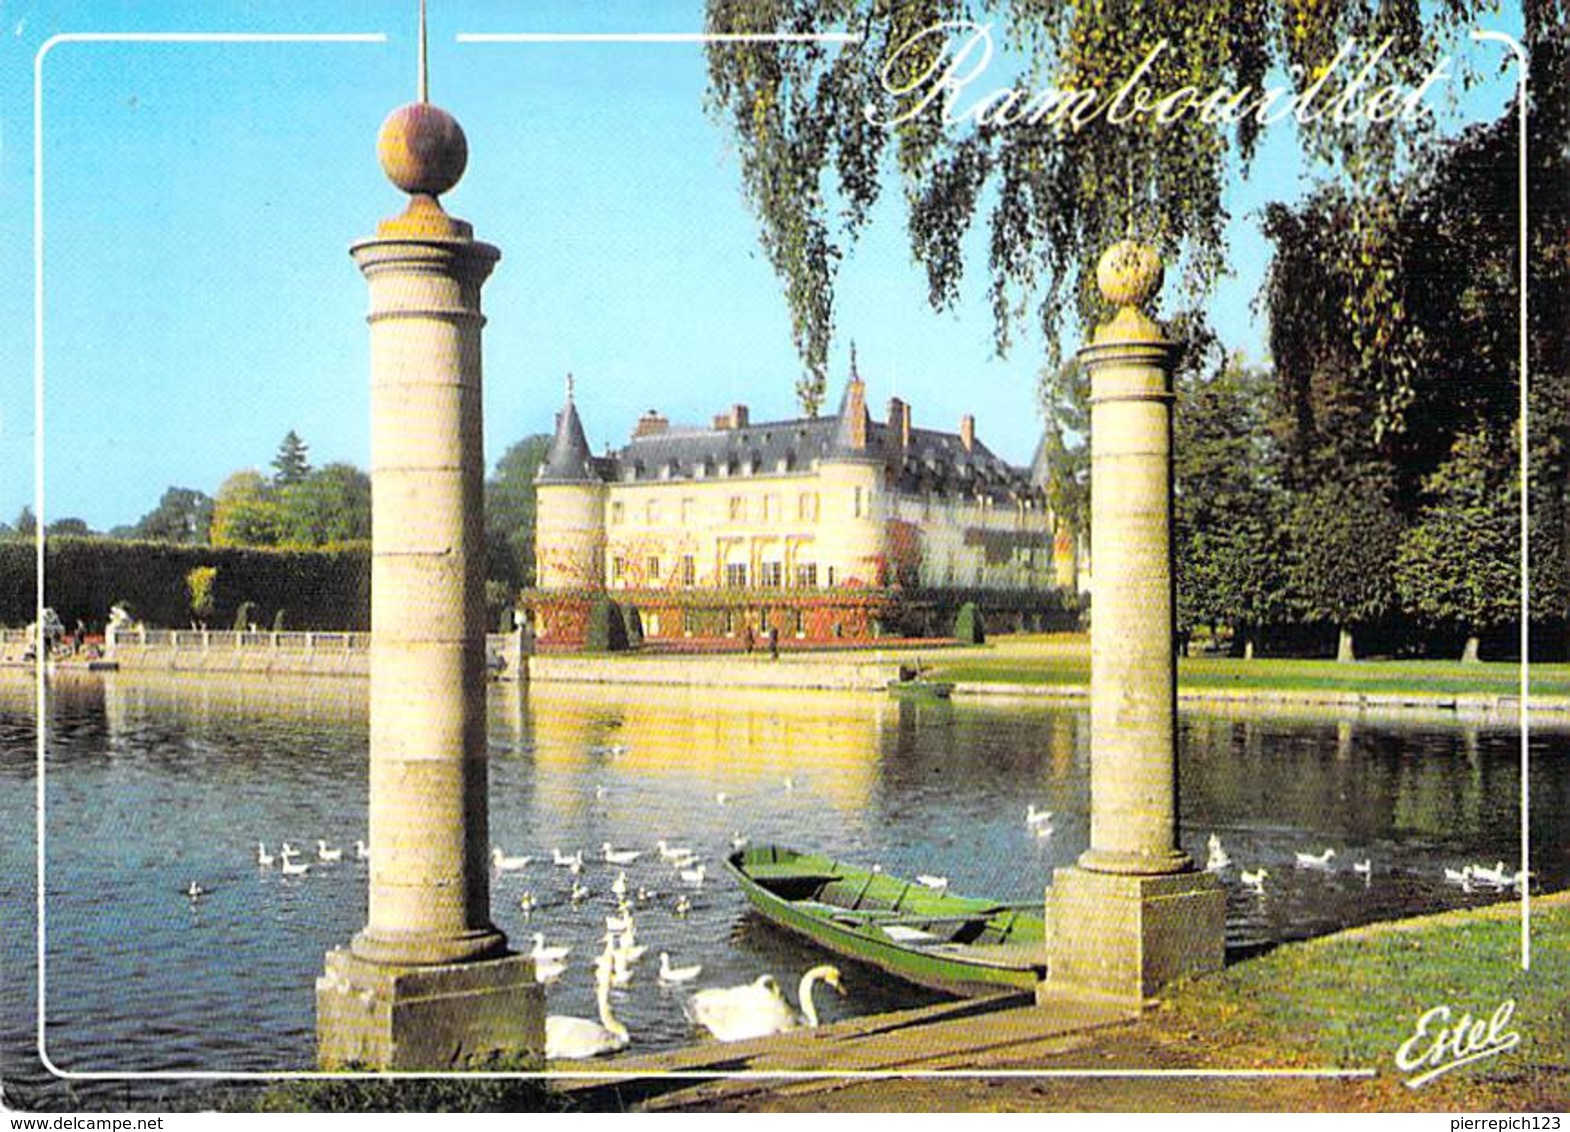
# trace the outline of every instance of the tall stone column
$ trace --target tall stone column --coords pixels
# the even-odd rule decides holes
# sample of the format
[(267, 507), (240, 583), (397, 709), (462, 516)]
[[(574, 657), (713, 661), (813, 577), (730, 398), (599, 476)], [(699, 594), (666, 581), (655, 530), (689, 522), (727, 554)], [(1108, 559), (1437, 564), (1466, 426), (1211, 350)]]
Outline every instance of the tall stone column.
[(383, 126), (378, 148), (388, 177), (412, 196), (405, 212), (380, 224), (375, 238), (356, 244), (351, 252), (370, 285), (373, 535), (370, 745), (370, 884), (368, 921), (347, 949), (330, 952), (318, 988), (318, 1059), (325, 1066), (356, 1063), (401, 1070), (458, 1067), (509, 1054), (536, 1061), (543, 1050), (543, 997), (530, 959), (509, 953), (505, 936), (490, 922), (482, 491), (481, 288), (500, 255), (496, 248), (474, 240), (470, 225), (447, 215), (435, 198), (458, 182), (468, 155), (463, 133), (451, 116), (421, 100), (394, 113)]
[(1057, 870), (1049, 896), (1050, 974), (1046, 990), (1068, 990), (1142, 1004), (1171, 978), (1219, 968), (1223, 960), (1225, 897), (1215, 877), (1196, 869), (1178, 843), (1178, 794), (1172, 548), (1172, 374), (1178, 351), (1144, 310), (1161, 286), (1163, 267), (1154, 249), (1125, 240), (1109, 249), (1098, 264), (1097, 285), (1118, 310), (1079, 354), (1092, 379), (1091, 844), (1074, 868)]

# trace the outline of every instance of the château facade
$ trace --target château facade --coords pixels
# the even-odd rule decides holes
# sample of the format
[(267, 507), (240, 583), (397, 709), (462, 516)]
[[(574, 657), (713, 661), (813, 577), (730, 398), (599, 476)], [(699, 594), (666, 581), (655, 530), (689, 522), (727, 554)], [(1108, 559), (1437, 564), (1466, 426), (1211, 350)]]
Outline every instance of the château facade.
[(653, 409), (641, 416), (627, 445), (599, 457), (591, 454), (569, 385), (547, 457), (537, 476), (536, 589), (528, 597), (540, 648), (582, 644), (589, 601), (600, 591), (637, 612), (648, 644), (743, 638), (758, 640), (772, 628), (782, 643), (948, 633), (958, 603), (975, 599), (994, 624), (1036, 627), (1063, 613), (1075, 591), (1075, 546), (1046, 505), (1039, 464), (1016, 468), (999, 459), (976, 435), (973, 416), (965, 415), (955, 433), (914, 427), (910, 405), (892, 398), (884, 420), (869, 415), (863, 382), (853, 373), (833, 416), (753, 423), (746, 406), (737, 404), (706, 427), (675, 427)]

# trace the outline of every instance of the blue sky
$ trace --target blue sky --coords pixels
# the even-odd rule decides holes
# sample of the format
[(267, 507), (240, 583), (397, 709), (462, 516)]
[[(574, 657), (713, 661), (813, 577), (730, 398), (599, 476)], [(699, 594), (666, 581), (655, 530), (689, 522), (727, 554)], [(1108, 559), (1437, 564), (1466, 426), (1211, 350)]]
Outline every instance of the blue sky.
[[(415, 0), (183, 0), (77, 3), (0, 1), (0, 399), (0, 521), (34, 501), (34, 59), (49, 37), (66, 32), (380, 33), (383, 43), (62, 43), (43, 60), (45, 518), (81, 517), (98, 530), (136, 521), (171, 484), (213, 491), (230, 471), (267, 465), (289, 428), (306, 438), (313, 462), (369, 463), (366, 291), (346, 249), (403, 205), (375, 162), (374, 137), (386, 113), (414, 97)], [(704, 421), (735, 400), (749, 403), (755, 420), (795, 415), (796, 358), (780, 288), (761, 254), (727, 137), (703, 110), (706, 70), (699, 45), (457, 44), (458, 33), (701, 31), (702, 3), (431, 2), (431, 99), (456, 115), (470, 140), (469, 172), (443, 203), (504, 254), (484, 296), (487, 461), (521, 436), (550, 429), (568, 371), (594, 448), (623, 442), (640, 411), (654, 406), (678, 423)], [(1006, 459), (1028, 461), (1039, 430), (1033, 395), (1043, 347), (1028, 336), (1003, 360), (994, 359), (982, 261), (975, 262), (960, 311), (936, 315), (926, 306), (924, 274), (911, 264), (893, 187), (884, 209), (841, 270), (830, 398), (837, 397), (852, 337), (875, 411), (897, 390), (920, 426), (954, 429), (962, 413), (975, 413), (978, 434)], [(1255, 211), (1270, 199), (1295, 198), (1307, 180), (1288, 131), (1273, 128), (1249, 179), (1229, 185), (1233, 276), (1216, 288), (1211, 311), (1227, 345), (1261, 358), (1264, 329), (1250, 308), (1266, 259)], [(1467, 97), (1459, 117), (1478, 121), (1501, 113), (1510, 89), (1498, 81)], [(1517, 15), (1488, 25), (1514, 31)]]

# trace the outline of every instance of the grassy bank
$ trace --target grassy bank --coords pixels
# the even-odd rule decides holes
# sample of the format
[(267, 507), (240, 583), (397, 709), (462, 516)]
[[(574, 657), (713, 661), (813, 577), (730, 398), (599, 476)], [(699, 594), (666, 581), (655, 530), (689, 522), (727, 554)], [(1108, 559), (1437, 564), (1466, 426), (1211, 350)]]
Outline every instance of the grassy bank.
[[(1447, 696), (1465, 695), (1510, 696), (1519, 692), (1519, 667), (1513, 663), (1463, 664), (1457, 661), (1368, 660), (1341, 664), (1335, 661), (1264, 658), (1249, 660), (1219, 657), (1192, 657), (1179, 660), (1179, 686), (1181, 690), (1271, 691), (1294, 692), (1329, 691), (1365, 694)], [(932, 677), (962, 684), (1087, 685), (1089, 678), (1089, 646), (1084, 637), (1022, 636), (1002, 638), (975, 649), (931, 654), (926, 660)], [(1531, 669), (1531, 689), (1535, 695), (1570, 696), (1570, 664), (1534, 664)]]

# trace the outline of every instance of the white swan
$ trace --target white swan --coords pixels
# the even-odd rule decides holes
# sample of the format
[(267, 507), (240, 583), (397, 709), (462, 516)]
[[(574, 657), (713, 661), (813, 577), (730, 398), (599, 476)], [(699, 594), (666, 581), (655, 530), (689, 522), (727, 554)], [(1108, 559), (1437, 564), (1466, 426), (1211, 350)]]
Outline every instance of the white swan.
[(548, 985), (557, 981), (568, 967), (566, 961), (535, 961), (535, 972), (536, 982), (541, 985)]
[(1459, 870), (1452, 869), (1447, 867), (1444, 869), (1445, 879), (1448, 883), (1453, 883), (1465, 886), (1469, 884), (1473, 874), (1473, 867), (1469, 865)]
[(1032, 802), (1027, 806), (1026, 819), (1026, 824), (1030, 826), (1036, 826), (1049, 823), (1054, 815), (1051, 810), (1038, 810)]
[(371, 857), (371, 851), (369, 847), (363, 840), (357, 839), (355, 845), (355, 851), (356, 859), (361, 860), (369, 860)]
[(626, 850), (622, 851), (614, 850), (610, 842), (603, 842), (602, 847), (603, 856), (606, 863), (616, 865), (625, 865), (632, 864), (642, 855), (641, 851), (633, 850)]
[(1328, 848), (1318, 855), (1302, 852), (1295, 852), (1295, 867), (1302, 868), (1328, 870), (1332, 867), (1330, 861), (1336, 855), (1334, 848)]
[(700, 864), (694, 869), (682, 869), (679, 876), (683, 882), (696, 887), (702, 887), (706, 874), (706, 866)]
[(667, 952), (661, 951), (660, 959), (659, 982), (666, 984), (674, 984), (694, 981), (701, 973), (703, 968), (701, 964), (677, 967), (672, 966)]
[(572, 946), (547, 946), (542, 931), (533, 933), (534, 945), (530, 953), (531, 957), (538, 963), (543, 962), (554, 962), (562, 960), (572, 951)]
[(519, 902), (520, 907), (526, 919), (537, 906), (537, 899), (531, 891), (525, 891), (521, 894)]
[(625, 932), (632, 927), (632, 918), (630, 912), (624, 912), (614, 916), (606, 916), (605, 921), (606, 930), (610, 932)]
[(206, 895), (208, 891), (197, 882), (193, 880), (190, 883), (186, 891), (187, 896), (194, 901)]
[(609, 962), (596, 963), (596, 992), (599, 1021), (568, 1016), (550, 1015), (545, 1020), (545, 1055), (548, 1060), (589, 1058), (621, 1050), (630, 1043), (629, 1030), (612, 1016), (609, 1001), (611, 972)]
[(1364, 876), (1366, 880), (1371, 878), (1372, 867), (1370, 858), (1366, 858), (1358, 862), (1354, 862), (1352, 868), (1355, 873)]
[(509, 856), (499, 847), (493, 847), (492, 856), (494, 869), (499, 872), (521, 870), (533, 861), (531, 856)]
[(627, 883), (625, 871), (619, 871), (611, 887), (612, 893), (617, 897), (618, 901), (624, 900), (627, 890)]
[(736, 987), (704, 990), (692, 995), (685, 1006), (689, 1019), (723, 1041), (736, 1041), (817, 1026), (819, 1021), (812, 997), (813, 986), (821, 979), (844, 995), (838, 968), (825, 965), (812, 968), (804, 974), (797, 989), (802, 1009), (799, 1015), (788, 1003), (778, 983), (772, 975), (765, 974), (752, 983)]
[(317, 839), (317, 851), (318, 859), (323, 862), (334, 862), (340, 860), (343, 855), (343, 848), (330, 848), (325, 840)]
[(570, 892), (570, 902), (575, 905), (586, 899), (590, 895), (590, 891), (587, 887), (580, 884), (575, 881)]
[(1267, 870), (1262, 867), (1253, 873), (1246, 870), (1240, 871), (1240, 879), (1242, 883), (1261, 895), (1264, 890), (1264, 881), (1269, 875)]
[(275, 857), (267, 852), (264, 843), (259, 842), (257, 850), (257, 863), (259, 867), (271, 867), (275, 861)]
[(681, 858), (695, 856), (690, 848), (669, 845), (666, 840), (661, 839), (656, 842), (656, 847), (662, 860), (673, 861)]
[(1212, 833), (1208, 840), (1208, 853), (1206, 867), (1207, 871), (1220, 871), (1230, 866), (1231, 860), (1223, 846), (1219, 837), (1216, 833)]
[(920, 874), (915, 878), (917, 883), (938, 893), (946, 892), (949, 885), (948, 877)]
[(280, 868), (283, 875), (290, 876), (302, 876), (310, 872), (311, 864), (304, 862), (296, 863), (285, 856), (280, 862)]

